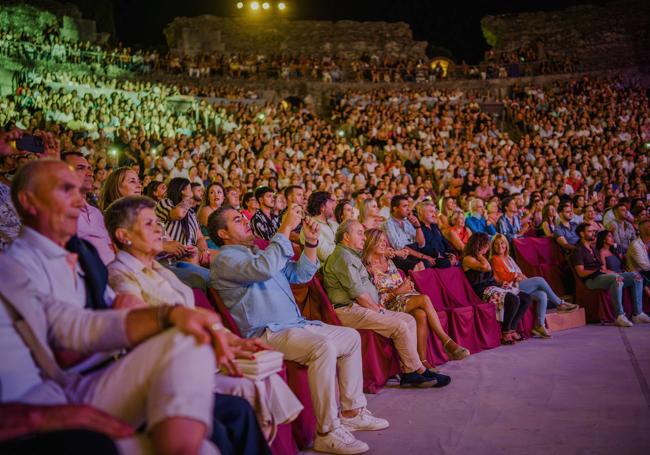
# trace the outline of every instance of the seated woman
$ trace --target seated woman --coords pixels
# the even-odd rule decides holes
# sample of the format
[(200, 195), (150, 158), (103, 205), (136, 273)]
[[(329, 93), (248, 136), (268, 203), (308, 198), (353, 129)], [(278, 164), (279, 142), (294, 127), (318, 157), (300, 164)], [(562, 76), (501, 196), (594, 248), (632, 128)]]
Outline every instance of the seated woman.
[(540, 229), (537, 236), (544, 237), (553, 237), (554, 233), (555, 227), (558, 221), (558, 216), (556, 206), (548, 202), (544, 207), (542, 211), (542, 221)]
[(167, 187), (165, 183), (157, 181), (151, 181), (145, 188), (144, 195), (149, 197), (153, 199), (153, 200), (157, 202), (163, 199), (167, 191)]
[[(154, 211), (156, 203), (147, 197), (133, 196), (119, 199), (106, 209), (106, 223), (109, 234), (118, 249), (116, 259), (109, 267), (109, 284), (117, 293), (134, 295), (150, 306), (173, 305), (195, 306), (194, 294), (190, 288), (185, 285), (155, 260), (156, 255), (162, 251), (162, 240), (163, 230)], [(273, 439), (277, 425), (294, 420), (303, 407), (283, 380), (276, 373), (261, 381), (256, 381), (217, 374), (215, 392), (241, 396), (247, 399), (257, 412), (258, 420), (267, 438)], [(257, 340), (251, 340), (263, 349), (269, 349)], [(237, 337), (229, 332), (228, 337)]]
[(354, 211), (350, 200), (345, 200), (339, 201), (335, 207), (334, 212), (334, 216), (337, 222), (337, 223), (341, 224), (344, 220), (350, 219), (354, 217)]
[(193, 195), (190, 181), (182, 177), (172, 178), (169, 183), (166, 198), (157, 203), (155, 211), (158, 218), (163, 224), (166, 232), (169, 237), (185, 246), (186, 254), (178, 260), (177, 265), (182, 268), (188, 268), (200, 275), (207, 281), (209, 280), (209, 269), (201, 266), (209, 266), (211, 255), (205, 237), (201, 231), (197, 217), (191, 206)]
[[(105, 181), (101, 191), (99, 207), (103, 210), (117, 200), (123, 197), (142, 194), (142, 188), (139, 181), (138, 175), (131, 169), (127, 167), (115, 168)], [(188, 270), (179, 268), (174, 265), (177, 259), (184, 257), (191, 253), (190, 249), (179, 242), (164, 237), (163, 242), (163, 249), (161, 256), (168, 258), (165, 265), (180, 279), (185, 283), (193, 287), (205, 288), (207, 285), (207, 280), (201, 276)]]
[(522, 337), (516, 332), (515, 328), (526, 312), (532, 301), (529, 295), (515, 288), (508, 288), (500, 287), (494, 277), (491, 265), (486, 256), (490, 246), (490, 240), (488, 235), (484, 233), (473, 233), (470, 238), (465, 248), (462, 266), (466, 276), (476, 294), (484, 301), (495, 305), (497, 309), (497, 319), (502, 322), (502, 329), (501, 344), (512, 344), (517, 341), (521, 341)]
[(537, 301), (536, 314), (536, 322), (532, 331), (534, 335), (549, 339), (550, 334), (545, 327), (546, 310), (549, 300), (556, 305), (557, 311), (568, 312), (576, 310), (579, 306), (564, 301), (556, 295), (543, 277), (526, 277), (509, 253), (509, 245), (506, 237), (501, 234), (497, 234), (492, 241), (490, 252), (490, 261), (495, 279), (500, 286), (507, 288), (517, 288), (529, 295)]
[(359, 208), (359, 220), (362, 224), (366, 230), (373, 229), (379, 229), (385, 221), (385, 219), (381, 214), (377, 202), (374, 198), (365, 199)]
[(216, 251), (218, 248), (210, 238), (207, 229), (209, 215), (222, 206), (225, 198), (225, 194), (223, 186), (218, 183), (211, 183), (206, 189), (203, 203), (198, 212), (198, 219), (201, 229), (201, 231), (205, 238), (208, 248)]
[(448, 216), (449, 227), (444, 232), (446, 238), (459, 255), (463, 251), (468, 240), (472, 232), (465, 226), (465, 216), (461, 210), (456, 210)]
[(604, 273), (614, 273), (619, 274), (625, 272), (625, 259), (620, 248), (616, 243), (613, 233), (607, 230), (603, 230), (598, 233), (596, 239), (596, 252), (605, 268)]
[(432, 368), (426, 359), (427, 340), (428, 336), (427, 327), (431, 329), (443, 344), (444, 349), (452, 360), (460, 360), (470, 355), (469, 351), (452, 340), (442, 327), (437, 314), (428, 296), (420, 294), (415, 290), (413, 282), (407, 278), (403, 278), (396, 266), (389, 257), (391, 252), (388, 246), (388, 240), (385, 233), (379, 229), (371, 229), (366, 232), (366, 237), (363, 254), (363, 261), (380, 295), (380, 304), (387, 309), (393, 311), (406, 312), (415, 317), (417, 326), (417, 350), (422, 362), (427, 368)]

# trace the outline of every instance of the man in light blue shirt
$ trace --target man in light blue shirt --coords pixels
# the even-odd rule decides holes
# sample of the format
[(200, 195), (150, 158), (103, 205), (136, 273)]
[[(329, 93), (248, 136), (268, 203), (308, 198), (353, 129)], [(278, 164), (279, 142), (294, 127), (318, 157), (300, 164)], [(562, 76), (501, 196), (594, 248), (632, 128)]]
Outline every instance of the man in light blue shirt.
[(483, 200), (479, 198), (472, 198), (469, 203), (469, 213), (464, 224), (474, 233), (481, 232), (488, 234), (491, 238), (497, 233), (494, 224), (485, 217), (485, 209)]
[[(226, 207), (216, 210), (208, 219), (208, 231), (213, 241), (222, 248), (210, 267), (210, 286), (217, 290), (234, 318), (243, 335), (247, 337), (258, 336), (275, 349), (283, 353), (285, 358), (308, 366), (308, 375), (318, 432), (314, 444), (314, 450), (332, 453), (361, 453), (369, 449), (367, 444), (355, 438), (350, 432), (357, 430), (379, 430), (389, 426), (386, 420), (373, 417), (365, 407), (367, 403), (362, 388), (363, 384), (360, 337), (354, 329), (329, 325), (302, 318), (289, 283), (304, 283), (311, 279), (320, 265), (317, 254), (320, 225), (311, 218), (302, 219), (302, 210), (297, 204), (288, 207), (278, 231), (271, 239), (269, 246), (263, 251), (253, 245), (254, 236), (247, 219), (236, 210)], [(303, 226), (301, 236), (304, 240), (304, 250), (297, 262), (291, 261), (294, 253), (288, 236), (302, 220)], [(337, 382), (340, 392), (341, 416), (339, 416), (336, 394)]]

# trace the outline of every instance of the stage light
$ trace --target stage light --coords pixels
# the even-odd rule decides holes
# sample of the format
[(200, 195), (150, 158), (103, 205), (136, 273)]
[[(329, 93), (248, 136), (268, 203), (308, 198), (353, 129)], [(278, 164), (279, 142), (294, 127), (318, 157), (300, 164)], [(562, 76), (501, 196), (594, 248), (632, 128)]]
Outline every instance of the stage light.
[(264, 113), (260, 113), (258, 116), (258, 120), (261, 122), (264, 122), (266, 117)]
[(346, 134), (344, 130), (343, 129), (339, 129), (337, 132), (338, 136), (342, 138), (345, 137)]
[(253, 10), (258, 10), (259, 8), (259, 3), (256, 1), (255, 1), (250, 4), (250, 8)]
[(156, 147), (154, 147), (151, 149), (151, 152), (154, 156), (157, 152)]
[(115, 149), (111, 149), (110, 152), (112, 156), (116, 156), (117, 154), (117, 150)]
[(269, 3), (268, 2), (264, 2), (262, 5), (262, 7), (264, 10), (268, 10), (270, 7)]
[(238, 2), (236, 5), (238, 9), (242, 9), (244, 7), (244, 3), (242, 2)]
[(279, 3), (278, 4), (278, 9), (282, 11), (286, 9), (286, 4), (282, 2), (281, 2)]

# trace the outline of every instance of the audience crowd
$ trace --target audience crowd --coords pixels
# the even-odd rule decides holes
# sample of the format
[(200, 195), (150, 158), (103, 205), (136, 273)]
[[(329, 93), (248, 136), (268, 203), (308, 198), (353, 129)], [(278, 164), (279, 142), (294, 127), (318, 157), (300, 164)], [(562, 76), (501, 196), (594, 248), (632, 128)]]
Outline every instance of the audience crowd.
[[(158, 84), (78, 78), (63, 74), (43, 74), (0, 101), (2, 119), (0, 194), (0, 266), (5, 274), (0, 284), (0, 344), (12, 358), (0, 367), (2, 410), (12, 417), (0, 423), (0, 446), (25, 450), (74, 439), (82, 453), (92, 444), (114, 454), (113, 440), (127, 453), (153, 448), (156, 453), (214, 453), (215, 444), (222, 453), (268, 453), (278, 425), (293, 421), (303, 408), (276, 370), (264, 377), (243, 377), (242, 366), (275, 354), (306, 366), (317, 428), (314, 449), (331, 453), (363, 453), (369, 448), (353, 431), (386, 429), (390, 422), (369, 412), (364, 395), (360, 328), (391, 338), (400, 357), (400, 387), (443, 388), (452, 381), (425, 358), (429, 332), (439, 340), (450, 359), (459, 361), (472, 354), (444, 330), (428, 296), (417, 291), (408, 272), (459, 266), (477, 297), (494, 306), (504, 346), (523, 341), (516, 327), (532, 305), (535, 313), (534, 336), (551, 337), (544, 321), (548, 307), (569, 313), (578, 307), (556, 293), (542, 277), (526, 277), (511, 254), (513, 241), (528, 237), (552, 237), (564, 251), (575, 274), (589, 288), (609, 291), (618, 327), (650, 322), (641, 301), (649, 296), (648, 146), (650, 142), (650, 107), (645, 92), (622, 79), (576, 79), (546, 87), (524, 86), (503, 99), (506, 121), (483, 111), (478, 97), (458, 91), (347, 91), (333, 98), (329, 118), (308, 108), (265, 102), (212, 105), (205, 100), (179, 112), (168, 104), (179, 88)], [(309, 282), (318, 272), (341, 327), (304, 318), (290, 285)], [(242, 336), (225, 329), (218, 314), (199, 306), (204, 291), (218, 293)], [(623, 311), (623, 289), (630, 288), (633, 301), (631, 321)]]
[(471, 66), (464, 63), (455, 67), (443, 67), (442, 63), (423, 58), (405, 57), (399, 58), (386, 55), (365, 54), (357, 58), (328, 54), (320, 56), (284, 53), (270, 54), (259, 52), (204, 53), (192, 56), (170, 51), (165, 54), (153, 49), (133, 49), (119, 44), (115, 47), (65, 38), (51, 28), (45, 33), (28, 33), (9, 30), (0, 30), (0, 56), (35, 61), (77, 65), (84, 64), (100, 68), (111, 66), (134, 73), (182, 75), (192, 79), (244, 80), (258, 81), (271, 79), (320, 81), (328, 83), (345, 82), (384, 83), (415, 82), (421, 83), (453, 78), (488, 79), (574, 72), (579, 63), (577, 58), (556, 58), (549, 56), (538, 46), (528, 45), (512, 51), (488, 51), (480, 64)]

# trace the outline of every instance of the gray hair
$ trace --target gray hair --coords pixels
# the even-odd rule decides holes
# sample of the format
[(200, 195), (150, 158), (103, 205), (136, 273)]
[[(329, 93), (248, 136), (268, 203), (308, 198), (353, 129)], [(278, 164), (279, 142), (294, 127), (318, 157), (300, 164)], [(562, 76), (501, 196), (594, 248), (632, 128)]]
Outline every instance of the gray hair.
[(478, 198), (479, 197), (475, 197), (471, 199), (470, 200), (468, 205), (469, 211), (471, 214), (476, 213), (476, 209), (477, 205), (479, 202), (483, 202), (482, 199)]
[(348, 219), (341, 223), (338, 228), (335, 235), (335, 243), (338, 244), (342, 241), (344, 234), (350, 233), (352, 227), (355, 223), (359, 223), (359, 221), (354, 219)]
[(45, 159), (31, 161), (21, 166), (13, 177), (11, 185), (11, 200), (18, 214), (23, 221), (28, 216), (18, 198), (19, 194), (24, 191), (32, 191), (35, 187), (40, 177), (40, 174), (44, 172), (46, 168), (55, 165), (62, 165), (68, 167), (63, 161), (50, 158), (43, 158)]
[(133, 226), (138, 215), (143, 209), (148, 208), (153, 209), (156, 205), (154, 200), (145, 196), (128, 196), (116, 200), (107, 207), (104, 213), (104, 218), (107, 230), (114, 244), (119, 246), (120, 244), (116, 236), (116, 231), (118, 228), (129, 229)]
[(424, 200), (418, 204), (417, 207), (417, 212), (420, 217), (423, 211), (426, 207), (432, 206), (437, 209), (437, 208), (434, 202), (430, 200)]

